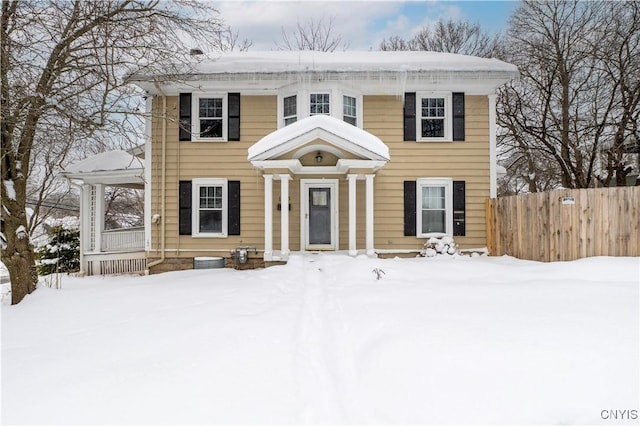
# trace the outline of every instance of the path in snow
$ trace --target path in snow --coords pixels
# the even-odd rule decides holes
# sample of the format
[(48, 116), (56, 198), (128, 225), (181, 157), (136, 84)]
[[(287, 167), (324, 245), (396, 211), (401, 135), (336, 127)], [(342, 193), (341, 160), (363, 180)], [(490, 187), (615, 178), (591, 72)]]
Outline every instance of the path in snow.
[(302, 280), (301, 284), (300, 308), (296, 332), (296, 348), (295, 365), (301, 401), (301, 409), (299, 421), (303, 423), (328, 423), (332, 424), (357, 421), (361, 421), (369, 417), (363, 412), (357, 389), (357, 379), (354, 353), (349, 341), (349, 329), (344, 320), (342, 306), (334, 287), (337, 278), (327, 256), (310, 254), (295, 260)]

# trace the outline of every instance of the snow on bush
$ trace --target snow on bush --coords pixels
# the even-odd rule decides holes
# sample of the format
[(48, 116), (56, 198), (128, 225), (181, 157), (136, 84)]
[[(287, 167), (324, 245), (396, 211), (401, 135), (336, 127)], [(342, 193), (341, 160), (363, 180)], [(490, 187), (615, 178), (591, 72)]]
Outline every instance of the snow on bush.
[(434, 257), (438, 255), (452, 256), (458, 254), (458, 250), (455, 242), (453, 238), (448, 236), (444, 236), (442, 237), (430, 237), (424, 245), (421, 254), (424, 257)]
[(76, 229), (68, 229), (62, 226), (56, 226), (50, 230), (51, 235), (47, 244), (40, 248), (38, 255), (39, 260), (38, 271), (39, 275), (46, 275), (58, 272), (74, 272), (79, 270), (79, 231)]

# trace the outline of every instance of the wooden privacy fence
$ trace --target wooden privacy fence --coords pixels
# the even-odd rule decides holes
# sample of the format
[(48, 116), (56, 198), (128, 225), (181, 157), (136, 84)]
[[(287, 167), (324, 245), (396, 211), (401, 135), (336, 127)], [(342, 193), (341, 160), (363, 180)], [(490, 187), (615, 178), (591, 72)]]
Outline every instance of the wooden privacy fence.
[(510, 255), (518, 258), (540, 261), (562, 261), (594, 256), (640, 256), (640, 186), (608, 188), (564, 190), (505, 197), (488, 200), (486, 206), (487, 234), (487, 245), (492, 255)]

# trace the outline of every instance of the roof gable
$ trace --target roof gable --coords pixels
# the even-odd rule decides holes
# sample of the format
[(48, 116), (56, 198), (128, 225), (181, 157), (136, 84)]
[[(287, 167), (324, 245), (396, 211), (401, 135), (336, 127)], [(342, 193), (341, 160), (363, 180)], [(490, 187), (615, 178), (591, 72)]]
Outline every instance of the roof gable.
[(338, 148), (352, 153), (363, 159), (389, 161), (390, 159), (388, 147), (377, 137), (372, 134), (336, 118), (324, 115), (313, 115), (268, 134), (248, 149), (248, 161), (262, 161), (274, 159), (284, 154), (295, 150), (317, 139), (321, 139)]

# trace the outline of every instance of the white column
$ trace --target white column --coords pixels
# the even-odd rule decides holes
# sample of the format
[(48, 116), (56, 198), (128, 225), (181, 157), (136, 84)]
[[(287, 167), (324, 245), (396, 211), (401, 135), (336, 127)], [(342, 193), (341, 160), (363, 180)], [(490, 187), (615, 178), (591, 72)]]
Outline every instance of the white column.
[(497, 198), (497, 134), (496, 125), (497, 127), (496, 118), (496, 94), (492, 94), (488, 95), (489, 105), (489, 136), (490, 150), (489, 152), (490, 174), (489, 178), (490, 182), (490, 198)]
[(283, 260), (287, 260), (290, 252), (289, 247), (289, 180), (292, 178), (287, 174), (280, 174), (281, 186), (281, 255)]
[(153, 97), (148, 96), (145, 102), (145, 130), (144, 134), (145, 140), (145, 151), (144, 172), (144, 218), (145, 240), (145, 250), (150, 252), (151, 248), (152, 222), (151, 223), (152, 213), (152, 199), (151, 197), (152, 193), (151, 180), (152, 176), (151, 172), (152, 162), (152, 105)]
[(347, 178), (349, 182), (349, 255), (353, 256), (357, 256), (356, 237), (356, 187), (357, 175), (353, 174), (349, 174)]
[(102, 251), (101, 239), (104, 228), (104, 215), (105, 217), (104, 202), (105, 193), (104, 190), (104, 185), (98, 183), (95, 187), (95, 204), (94, 227), (94, 231), (95, 233), (94, 238), (95, 244), (94, 251), (98, 252)]
[(265, 183), (264, 199), (265, 237), (264, 256), (264, 260), (268, 261), (272, 260), (273, 254), (273, 200), (273, 175), (264, 175)]
[(90, 186), (86, 184), (82, 184), (80, 187), (80, 209), (79, 213), (80, 217), (79, 229), (80, 233), (79, 243), (80, 261), (80, 271), (81, 275), (86, 274), (88, 269), (85, 264), (84, 255), (88, 249), (90, 242), (90, 228), (89, 223), (90, 215), (89, 198)]
[(372, 256), (375, 254), (374, 249), (374, 193), (373, 180), (375, 175), (369, 173), (366, 177), (366, 251), (368, 256)]

